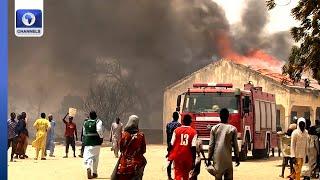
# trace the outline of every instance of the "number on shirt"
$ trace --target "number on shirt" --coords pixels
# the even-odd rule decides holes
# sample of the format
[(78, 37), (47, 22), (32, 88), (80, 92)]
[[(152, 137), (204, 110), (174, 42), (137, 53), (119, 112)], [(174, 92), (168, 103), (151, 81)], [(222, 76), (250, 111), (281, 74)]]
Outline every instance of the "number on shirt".
[(182, 145), (187, 146), (188, 144), (189, 135), (187, 134), (181, 134), (181, 140), (180, 145)]

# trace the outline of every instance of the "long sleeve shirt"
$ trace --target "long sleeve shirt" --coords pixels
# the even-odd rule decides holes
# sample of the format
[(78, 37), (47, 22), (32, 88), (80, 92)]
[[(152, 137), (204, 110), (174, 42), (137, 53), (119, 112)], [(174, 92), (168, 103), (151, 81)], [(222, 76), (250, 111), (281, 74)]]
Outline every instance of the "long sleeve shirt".
[[(97, 119), (96, 128), (96, 130), (100, 138), (103, 138), (103, 132), (104, 134), (103, 129), (104, 129), (102, 121), (99, 119)], [(82, 134), (81, 132), (82, 136), (86, 134), (85, 132), (85, 128), (83, 125), (82, 130)]]
[(47, 136), (48, 141), (49, 140), (53, 140), (54, 142), (55, 136), (55, 131), (56, 123), (53, 119), (50, 123), (50, 129), (48, 129)]
[(181, 124), (177, 121), (172, 120), (171, 122), (166, 125), (167, 142), (167, 144), (168, 148), (169, 147), (171, 142), (172, 136), (173, 138), (173, 133), (175, 129), (181, 126)]
[(115, 138), (119, 140), (121, 139), (121, 136), (123, 128), (123, 124), (121, 123), (118, 124), (114, 122), (113, 124), (112, 122), (110, 133), (110, 139)]
[(303, 132), (299, 129), (297, 129), (293, 131), (291, 138), (291, 157), (300, 158), (305, 158), (308, 154), (308, 133), (305, 129)]
[(98, 133), (100, 138), (103, 138), (103, 124), (101, 120), (99, 118), (97, 121), (96, 127), (97, 133)]
[(239, 157), (239, 150), (237, 142), (237, 131), (235, 127), (229, 124), (226, 124), (220, 123), (212, 127), (212, 128), (210, 136), (209, 148), (209, 152), (208, 159), (211, 159), (213, 156), (213, 161), (215, 165), (215, 167), (219, 172), (223, 172), (227, 169), (232, 168), (232, 148), (234, 149), (234, 153), (236, 157)]
[(17, 124), (16, 128), (16, 132), (18, 136), (19, 135), (22, 133), (28, 136), (29, 136), (28, 131), (26, 127), (26, 120), (24, 119), (20, 119)]

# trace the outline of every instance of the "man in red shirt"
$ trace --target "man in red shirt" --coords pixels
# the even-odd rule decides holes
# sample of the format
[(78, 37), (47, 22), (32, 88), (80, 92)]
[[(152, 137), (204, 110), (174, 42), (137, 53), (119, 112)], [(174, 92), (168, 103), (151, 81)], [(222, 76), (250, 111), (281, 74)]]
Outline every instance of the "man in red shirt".
[(78, 139), (77, 134), (77, 130), (76, 125), (77, 124), (73, 123), (73, 117), (71, 116), (69, 116), (69, 121), (68, 123), (65, 119), (69, 114), (68, 112), (63, 119), (64, 124), (65, 122), (66, 128), (65, 132), (66, 142), (66, 156), (62, 157), (64, 158), (68, 158), (69, 145), (71, 145), (74, 153), (74, 157), (76, 157), (75, 152), (75, 136), (77, 141)]
[(189, 172), (193, 169), (196, 156), (196, 145), (197, 135), (196, 130), (190, 127), (191, 121), (192, 123), (192, 117), (188, 114), (184, 116), (183, 120), (183, 124), (182, 126), (175, 129), (171, 140), (171, 144), (173, 145), (173, 148), (169, 156), (169, 160), (173, 160), (174, 164), (175, 180), (188, 180), (189, 178)]

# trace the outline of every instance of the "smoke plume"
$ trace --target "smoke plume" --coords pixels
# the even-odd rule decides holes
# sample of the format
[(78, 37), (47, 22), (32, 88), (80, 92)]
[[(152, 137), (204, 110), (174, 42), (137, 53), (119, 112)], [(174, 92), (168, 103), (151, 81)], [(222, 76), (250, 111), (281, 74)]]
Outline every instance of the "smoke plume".
[(198, 69), (212, 62), (212, 56), (216, 59), (223, 57), (219, 41), (220, 33), (224, 32), (231, 48), (243, 55), (253, 48), (263, 49), (277, 58), (284, 59), (288, 56), (287, 48), (290, 44), (286, 32), (269, 35), (265, 35), (264, 28), (268, 20), (264, 1), (256, 1), (250, 0), (242, 16), (242, 22), (237, 27), (237, 32), (232, 35), (229, 24), (221, 7), (211, 0), (164, 0), (158, 1), (136, 0), (113, 0), (103, 1), (97, 0), (83, 1), (79, 0), (61, 1), (48, 0), (44, 2), (45, 6), (44, 36), (40, 38), (18, 38), (14, 36), (13, 12), (14, 6), (14, 1), (9, 1), (10, 6), (9, 75), (9, 103), (14, 110), (21, 111), (35, 111), (33, 106), (40, 106), (41, 111), (52, 112), (57, 112), (65, 95), (85, 96), (88, 88), (97, 70), (96, 57), (114, 58), (120, 61), (126, 73), (139, 91), (145, 108), (139, 114), (144, 123), (140, 126), (147, 128), (162, 128), (162, 102), (164, 88), (170, 84)]

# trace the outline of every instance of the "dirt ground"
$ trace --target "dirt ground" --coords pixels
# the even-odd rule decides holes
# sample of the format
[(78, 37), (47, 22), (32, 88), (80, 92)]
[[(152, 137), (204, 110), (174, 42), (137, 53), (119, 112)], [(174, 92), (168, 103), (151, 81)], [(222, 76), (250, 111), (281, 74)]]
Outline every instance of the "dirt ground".
[[(30, 158), (24, 160), (18, 159), (14, 162), (8, 162), (8, 174), (9, 180), (81, 180), (85, 180), (86, 178), (85, 170), (82, 163), (82, 159), (78, 157), (76, 158), (70, 157), (67, 159), (62, 158), (64, 155), (64, 146), (58, 145), (55, 149), (55, 158), (48, 157), (45, 161), (37, 160), (39, 161), (33, 160), (35, 153), (34, 149), (30, 145), (27, 150), (27, 154)], [(283, 179), (278, 177), (280, 170), (281, 158), (271, 158), (268, 160), (250, 160), (241, 163), (239, 167), (234, 167), (234, 180), (272, 180)], [(148, 145), (147, 150), (146, 157), (148, 161), (145, 171), (144, 179), (149, 180), (166, 180), (165, 160), (164, 158), (166, 151), (165, 146), (157, 145)], [(111, 150), (110, 152), (110, 147), (103, 147), (101, 150), (98, 171), (99, 179), (109, 179), (111, 173), (113, 169), (117, 159), (114, 158)], [(209, 175), (204, 168), (202, 163), (202, 170), (199, 176), (200, 180), (211, 180), (215, 179)], [(76, 152), (78, 156), (80, 147), (78, 145)], [(288, 174), (289, 170), (286, 170), (286, 175)], [(71, 156), (70, 151), (68, 156)], [(9, 156), (10, 149), (7, 156)]]

